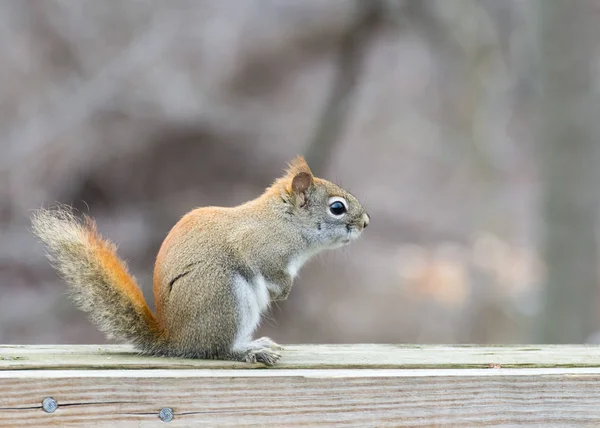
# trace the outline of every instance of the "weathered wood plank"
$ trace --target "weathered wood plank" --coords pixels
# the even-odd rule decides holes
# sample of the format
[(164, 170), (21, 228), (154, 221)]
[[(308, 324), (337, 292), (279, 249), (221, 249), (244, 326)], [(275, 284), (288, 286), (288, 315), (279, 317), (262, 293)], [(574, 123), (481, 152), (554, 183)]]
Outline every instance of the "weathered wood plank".
[[(350, 427), (530, 425), (547, 426), (600, 426), (600, 346), (491, 346), (299, 345), (288, 346), (277, 369), (255, 370), (264, 366), (217, 361), (200, 361), (139, 356), (128, 346), (89, 346), (0, 346), (0, 427), (69, 426), (165, 426), (158, 416), (161, 408), (172, 407), (175, 417), (167, 426), (200, 426), (221, 427), (256, 426), (339, 426)], [(44, 413), (41, 403), (48, 396), (59, 402), (55, 413)]]
[[(592, 368), (556, 369), (471, 369), (379, 370), (375, 369), (285, 370), (98, 370), (8, 371), (0, 372), (0, 427), (63, 426), (166, 426), (158, 417), (160, 408), (172, 407), (175, 417), (167, 426), (180, 427), (198, 426), (221, 427), (260, 426), (341, 426), (347, 427), (428, 426), (536, 425), (549, 427), (581, 425), (598, 426), (600, 422), (600, 370)], [(41, 400), (49, 395), (59, 402), (56, 412), (48, 414), (41, 410)]]
[[(600, 346), (586, 345), (479, 346), (407, 345), (291, 345), (286, 347), (280, 362), (274, 369), (378, 368), (416, 369), (421, 368), (485, 368), (498, 364), (505, 368), (542, 367), (600, 367)], [(122, 345), (109, 345), (105, 346), (83, 345), (76, 346), (64, 345), (30, 346), (26, 345), (0, 345), (0, 370), (43, 369), (200, 369), (246, 369), (253, 366), (243, 363), (219, 361), (161, 358), (137, 355), (131, 347)], [(264, 367), (261, 363), (253, 367)]]

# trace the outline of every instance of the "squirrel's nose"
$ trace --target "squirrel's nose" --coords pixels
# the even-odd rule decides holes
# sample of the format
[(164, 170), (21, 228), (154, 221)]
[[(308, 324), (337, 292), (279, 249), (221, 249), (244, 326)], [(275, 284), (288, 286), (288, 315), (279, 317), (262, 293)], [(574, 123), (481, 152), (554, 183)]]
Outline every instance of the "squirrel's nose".
[(370, 216), (366, 213), (364, 213), (362, 218), (363, 222), (363, 228), (366, 228), (368, 225), (370, 221)]

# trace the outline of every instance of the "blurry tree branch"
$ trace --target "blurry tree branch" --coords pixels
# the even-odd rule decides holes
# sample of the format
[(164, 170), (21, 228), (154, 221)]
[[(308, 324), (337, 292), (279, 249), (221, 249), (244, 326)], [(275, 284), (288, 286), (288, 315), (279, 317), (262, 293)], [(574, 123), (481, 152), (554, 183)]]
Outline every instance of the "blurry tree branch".
[(328, 98), (325, 103), (324, 109), (319, 119), (312, 139), (306, 151), (306, 160), (316, 174), (321, 174), (328, 163), (347, 119), (352, 99), (355, 94), (363, 63), (363, 59), (368, 41), (374, 30), (378, 27), (383, 9), (379, 0), (364, 1), (359, 0), (355, 1), (356, 19), (342, 39), (336, 65), (336, 74)]
[(49, 142), (54, 140), (64, 132), (90, 115), (100, 106), (116, 93), (123, 78), (129, 75), (133, 69), (147, 65), (165, 50), (173, 40), (179, 28), (180, 15), (158, 14), (147, 30), (126, 47), (104, 68), (86, 82), (82, 82), (74, 92), (72, 82), (68, 82), (64, 88), (54, 92), (53, 109), (38, 115), (21, 124), (16, 124), (8, 135), (2, 138), (10, 153), (0, 158), (0, 172), (31, 157)]
[(542, 89), (539, 104), (542, 117), (538, 144), (541, 156), (542, 214), (542, 252), (547, 270), (545, 307), (541, 321), (542, 340), (547, 343), (584, 343), (599, 326), (597, 316), (599, 304), (597, 223), (598, 213), (598, 170), (600, 130), (598, 123), (599, 114), (594, 72), (597, 59), (597, 41), (600, 36), (597, 20), (598, 4), (588, 0), (573, 2), (540, 0), (538, 4), (540, 20), (539, 41), (541, 56), (540, 66)]

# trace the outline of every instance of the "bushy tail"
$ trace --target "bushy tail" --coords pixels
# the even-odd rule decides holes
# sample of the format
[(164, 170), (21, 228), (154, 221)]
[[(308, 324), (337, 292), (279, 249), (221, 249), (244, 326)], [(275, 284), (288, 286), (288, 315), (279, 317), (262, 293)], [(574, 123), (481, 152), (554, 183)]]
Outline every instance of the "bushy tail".
[(48, 257), (53, 265), (69, 285), (72, 297), (79, 308), (89, 314), (90, 318), (108, 337), (132, 343), (144, 352), (157, 353), (162, 347), (163, 335), (155, 317), (147, 305), (142, 293), (135, 280), (129, 273), (125, 263), (117, 257), (115, 245), (99, 235), (94, 221), (87, 216), (82, 222), (76, 218), (69, 207), (59, 207), (51, 210), (42, 209), (35, 212), (32, 219), (33, 231), (47, 247)]

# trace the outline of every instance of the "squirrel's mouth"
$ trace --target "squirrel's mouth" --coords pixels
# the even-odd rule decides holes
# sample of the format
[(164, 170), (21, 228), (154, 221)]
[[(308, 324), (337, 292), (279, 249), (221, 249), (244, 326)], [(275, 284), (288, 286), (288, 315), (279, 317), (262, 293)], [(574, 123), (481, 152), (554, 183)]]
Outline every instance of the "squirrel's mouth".
[(349, 244), (353, 241), (357, 239), (361, 233), (357, 230), (348, 230), (348, 232), (343, 236), (341, 236), (334, 240), (331, 245), (330, 248), (338, 248)]
[(346, 235), (341, 241), (342, 244), (348, 244), (352, 241), (357, 239), (360, 236), (361, 232), (357, 227), (353, 226), (347, 226), (347, 233)]

